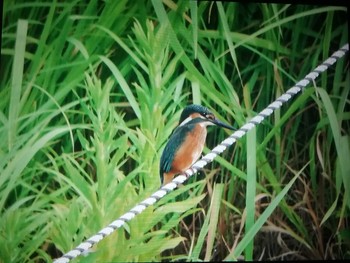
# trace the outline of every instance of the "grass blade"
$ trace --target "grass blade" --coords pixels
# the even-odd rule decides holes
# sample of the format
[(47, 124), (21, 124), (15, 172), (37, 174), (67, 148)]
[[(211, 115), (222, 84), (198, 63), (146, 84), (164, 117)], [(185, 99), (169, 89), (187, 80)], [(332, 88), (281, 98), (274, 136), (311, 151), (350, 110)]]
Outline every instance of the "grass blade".
[[(255, 206), (256, 184), (257, 177), (256, 174), (256, 169), (257, 165), (256, 160), (256, 129), (254, 128), (247, 133), (247, 171), (246, 206), (247, 214), (245, 226), (245, 231), (246, 233), (250, 231), (254, 224), (255, 218)], [(249, 261), (254, 259), (253, 258), (254, 240), (252, 239), (247, 245), (245, 249), (245, 260)]]
[(9, 118), (8, 141), (8, 147), (10, 151), (13, 146), (14, 141), (17, 134), (17, 123), (18, 115), (20, 111), (20, 100), (22, 88), (22, 84), (24, 63), (26, 45), (26, 41), (28, 25), (28, 21), (20, 19), (17, 25), (17, 29), (15, 47), (15, 51), (13, 65), (12, 76), (11, 95), (9, 109)]
[(249, 244), (257, 233), (268, 219), (277, 207), (283, 198), (285, 197), (289, 190), (293, 185), (296, 180), (303, 171), (308, 165), (307, 163), (300, 171), (296, 173), (294, 177), (292, 179), (272, 201), (271, 203), (265, 210), (257, 220), (253, 226), (245, 235), (238, 245), (237, 245), (236, 249), (229, 254), (225, 259), (225, 261), (230, 260), (235, 260), (240, 256), (242, 252)]

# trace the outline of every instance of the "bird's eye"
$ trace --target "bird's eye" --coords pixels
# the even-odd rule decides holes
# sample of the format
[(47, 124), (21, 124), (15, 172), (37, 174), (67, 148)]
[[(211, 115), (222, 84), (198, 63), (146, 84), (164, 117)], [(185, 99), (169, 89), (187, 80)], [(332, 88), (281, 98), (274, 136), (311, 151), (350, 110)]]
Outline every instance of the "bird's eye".
[(214, 115), (208, 114), (206, 114), (205, 117), (209, 120), (214, 120), (215, 119)]

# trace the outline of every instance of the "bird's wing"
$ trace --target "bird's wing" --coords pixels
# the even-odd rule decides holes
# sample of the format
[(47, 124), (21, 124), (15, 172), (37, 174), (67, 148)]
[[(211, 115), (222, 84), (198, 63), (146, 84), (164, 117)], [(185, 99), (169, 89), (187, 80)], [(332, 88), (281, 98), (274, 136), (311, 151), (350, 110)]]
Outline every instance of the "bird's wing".
[(164, 173), (168, 173), (171, 169), (172, 163), (175, 156), (177, 150), (186, 138), (186, 134), (190, 131), (189, 127), (185, 126), (180, 126), (175, 129), (163, 151), (160, 161), (160, 170), (159, 168), (161, 178), (162, 178)]

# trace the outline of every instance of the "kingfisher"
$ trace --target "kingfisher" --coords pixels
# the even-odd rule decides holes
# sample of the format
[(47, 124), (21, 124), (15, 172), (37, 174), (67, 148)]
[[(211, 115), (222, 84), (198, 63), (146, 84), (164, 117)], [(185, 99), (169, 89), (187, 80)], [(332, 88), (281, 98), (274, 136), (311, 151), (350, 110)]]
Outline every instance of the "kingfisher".
[(180, 116), (179, 124), (174, 130), (167, 143), (161, 156), (159, 170), (162, 183), (164, 185), (168, 183), (173, 179), (175, 175), (183, 173), (197, 161), (201, 155), (204, 147), (207, 134), (207, 126), (215, 125), (232, 130), (236, 130), (234, 128), (218, 120), (212, 112), (207, 108), (203, 106), (195, 104), (192, 104), (185, 107)]

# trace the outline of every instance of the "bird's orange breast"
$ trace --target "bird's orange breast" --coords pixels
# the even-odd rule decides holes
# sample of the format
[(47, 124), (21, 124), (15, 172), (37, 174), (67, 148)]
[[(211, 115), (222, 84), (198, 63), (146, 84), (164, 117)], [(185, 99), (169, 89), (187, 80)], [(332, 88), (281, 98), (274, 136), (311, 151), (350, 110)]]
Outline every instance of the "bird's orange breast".
[(199, 124), (197, 124), (193, 130), (188, 133), (184, 141), (176, 153), (173, 160), (171, 172), (175, 174), (181, 173), (185, 171), (190, 168), (192, 164), (196, 162), (200, 157), (204, 147), (207, 133), (206, 127)]

